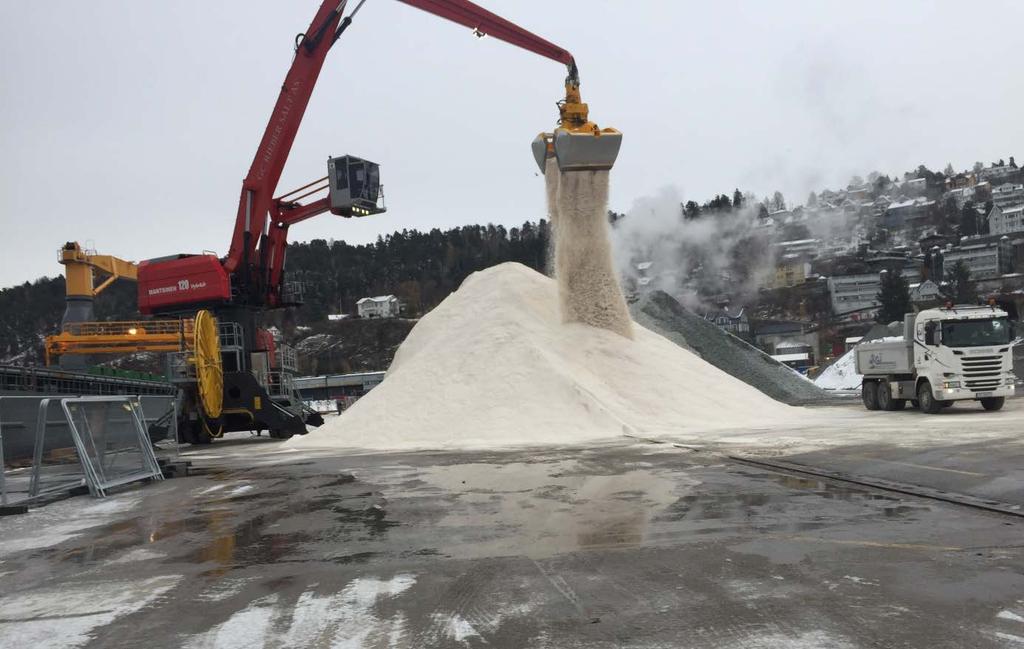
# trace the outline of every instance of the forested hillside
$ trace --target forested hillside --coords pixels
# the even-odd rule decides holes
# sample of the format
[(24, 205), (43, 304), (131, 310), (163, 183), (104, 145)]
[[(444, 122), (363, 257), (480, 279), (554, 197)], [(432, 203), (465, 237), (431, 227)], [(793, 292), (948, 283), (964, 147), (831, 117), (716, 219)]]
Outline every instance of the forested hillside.
[[(406, 230), (378, 238), (374, 244), (354, 245), (341, 241), (316, 240), (290, 245), (288, 251), (288, 280), (301, 283), (306, 301), (302, 307), (271, 315), (267, 323), (276, 323), (289, 330), (296, 325), (310, 326), (326, 321), (329, 313), (355, 313), (355, 302), (366, 295), (397, 294), (406, 306), (406, 315), (414, 317), (427, 311), (442, 300), (472, 272), (506, 261), (516, 261), (539, 270), (544, 268), (548, 243), (548, 224), (544, 220), (509, 229), (493, 225), (472, 225), (443, 231), (436, 229), (425, 232)], [(0, 290), (0, 362), (23, 364), (42, 363), (42, 337), (58, 330), (64, 307), (64, 278), (45, 278)], [(108, 289), (96, 301), (96, 315), (99, 320), (137, 319), (135, 285), (120, 281)]]

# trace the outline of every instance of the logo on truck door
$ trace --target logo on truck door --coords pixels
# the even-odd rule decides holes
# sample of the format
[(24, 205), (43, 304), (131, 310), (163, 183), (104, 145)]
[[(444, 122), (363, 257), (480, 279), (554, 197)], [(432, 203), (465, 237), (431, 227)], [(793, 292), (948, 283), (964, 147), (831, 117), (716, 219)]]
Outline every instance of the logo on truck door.
[(869, 369), (877, 369), (889, 367), (895, 367), (895, 362), (891, 361), (884, 361), (881, 352), (874, 352), (876, 353), (871, 353), (868, 359)]

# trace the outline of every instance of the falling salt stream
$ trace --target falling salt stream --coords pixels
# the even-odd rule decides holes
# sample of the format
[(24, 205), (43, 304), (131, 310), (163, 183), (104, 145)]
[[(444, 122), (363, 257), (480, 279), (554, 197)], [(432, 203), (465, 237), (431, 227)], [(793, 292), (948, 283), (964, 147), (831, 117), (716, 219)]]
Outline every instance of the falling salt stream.
[(548, 159), (545, 170), (546, 192), (554, 242), (554, 268), (563, 323), (577, 322), (608, 330), (631, 339), (633, 335), (632, 321), (613, 264), (607, 217), (609, 171), (586, 171), (558, 172), (554, 159)]

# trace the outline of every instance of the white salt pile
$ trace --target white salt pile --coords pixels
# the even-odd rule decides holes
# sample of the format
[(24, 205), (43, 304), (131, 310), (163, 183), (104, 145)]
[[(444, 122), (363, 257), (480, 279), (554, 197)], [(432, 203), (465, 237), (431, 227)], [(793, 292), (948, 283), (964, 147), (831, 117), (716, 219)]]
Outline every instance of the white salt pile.
[(379, 449), (495, 447), (517, 445), (566, 444), (625, 434), (659, 434), (745, 427), (762, 427), (791, 420), (797, 411), (770, 398), (664, 338), (634, 324), (634, 341), (605, 329), (561, 322), (555, 281), (520, 264), (508, 263), (472, 274), (463, 285), (416, 325), (398, 352), (383, 382), (338, 418), (287, 444), (296, 448), (351, 447)]
[(609, 171), (581, 171), (558, 173), (556, 161), (552, 158), (546, 162), (545, 175), (549, 214), (552, 220), (554, 237), (555, 271), (563, 322), (578, 322), (611, 331), (632, 339), (632, 323), (613, 263), (608, 230), (607, 210), (609, 183)]
[(856, 372), (855, 361), (855, 351), (851, 349), (823, 371), (814, 381), (818, 387), (829, 390), (853, 390), (860, 389), (863, 377)]

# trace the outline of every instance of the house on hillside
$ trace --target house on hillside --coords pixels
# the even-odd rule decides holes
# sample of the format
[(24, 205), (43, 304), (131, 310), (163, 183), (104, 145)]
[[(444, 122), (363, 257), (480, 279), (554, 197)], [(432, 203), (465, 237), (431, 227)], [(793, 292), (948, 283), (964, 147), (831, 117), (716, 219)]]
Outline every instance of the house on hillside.
[(1004, 183), (992, 188), (991, 194), (991, 198), (995, 206), (1001, 207), (1005, 207), (1024, 203), (1024, 183)]
[(1024, 201), (1022, 203), (1010, 206), (1001, 207), (997, 205), (993, 207), (988, 216), (989, 229), (990, 235), (1002, 235), (1017, 232), (1024, 231)]
[(806, 281), (811, 274), (811, 265), (805, 255), (795, 254), (786, 254), (779, 259), (776, 265), (774, 274), (770, 275), (766, 283), (766, 288), (775, 289), (796, 286)]
[(1019, 170), (1017, 167), (1012, 167), (1006, 164), (999, 166), (995, 165), (982, 169), (977, 173), (979, 180), (984, 180), (992, 182), (994, 184), (1004, 181), (1018, 174)]
[(926, 200), (922, 198), (907, 199), (891, 203), (887, 208), (883, 216), (882, 225), (890, 229), (898, 229), (906, 227), (920, 227), (935, 205), (935, 201)]
[(943, 263), (944, 267), (944, 276), (947, 278), (951, 277), (951, 270), (958, 262), (962, 262), (968, 269), (973, 280), (993, 279), (1001, 274), (1000, 253), (1000, 247), (998, 241), (966, 240), (958, 246), (948, 248), (944, 253)]
[(704, 319), (711, 322), (720, 328), (732, 334), (745, 339), (749, 339), (750, 329), (749, 319), (743, 307), (736, 308), (726, 305), (722, 305), (718, 310), (704, 314)]
[(942, 298), (939, 285), (935, 282), (929, 279), (918, 283), (909, 284), (909, 295), (913, 304), (924, 306), (939, 303)]
[(393, 295), (384, 295), (386, 296), (364, 297), (356, 302), (359, 318), (388, 318), (397, 317), (400, 313), (400, 306), (398, 298)]

